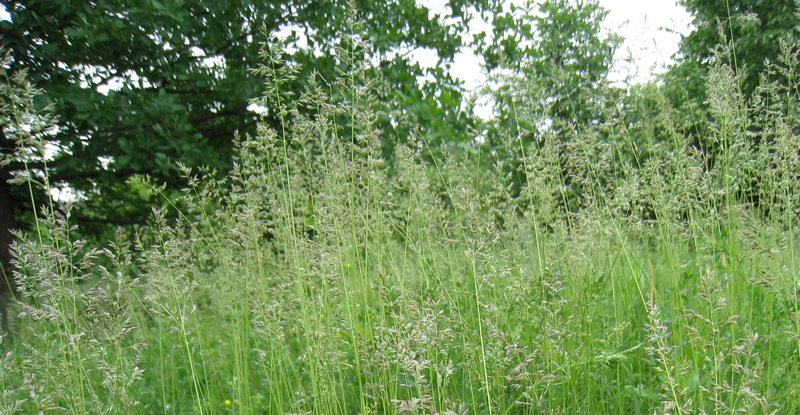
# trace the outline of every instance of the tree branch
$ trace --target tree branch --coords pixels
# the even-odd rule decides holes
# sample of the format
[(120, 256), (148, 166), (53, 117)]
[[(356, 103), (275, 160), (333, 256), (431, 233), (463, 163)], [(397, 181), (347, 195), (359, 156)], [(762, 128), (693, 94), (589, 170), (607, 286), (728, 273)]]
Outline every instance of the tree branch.
[(216, 118), (223, 117), (240, 114), (244, 109), (245, 111), (249, 104), (243, 104), (243, 105), (214, 113), (210, 113), (197, 117), (193, 119), (189, 120), (189, 123), (195, 126), (206, 121)]
[(153, 168), (141, 169), (137, 169), (127, 168), (129, 169), (111, 170), (97, 170), (78, 172), (57, 172), (50, 175), (50, 180), (53, 182), (59, 182), (66, 181), (70, 179), (95, 179), (106, 174), (110, 174), (117, 178), (126, 178), (137, 174), (146, 175), (152, 174), (154, 170)]
[(142, 223), (142, 221), (129, 218), (100, 218), (84, 216), (76, 215), (72, 215), (73, 218), (80, 222), (99, 223), (103, 224), (120, 225), (127, 226), (134, 225), (138, 225)]

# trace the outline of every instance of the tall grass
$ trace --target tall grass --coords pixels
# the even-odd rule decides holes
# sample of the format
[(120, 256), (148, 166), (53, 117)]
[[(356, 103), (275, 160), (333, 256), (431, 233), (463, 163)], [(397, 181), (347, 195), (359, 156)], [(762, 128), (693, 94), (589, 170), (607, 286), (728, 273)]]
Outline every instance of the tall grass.
[[(268, 93), (258, 102), (274, 111), (282, 123), (279, 132), (262, 125), (257, 136), (239, 138), (234, 168), (223, 182), (210, 172), (183, 168), (189, 186), (168, 212), (155, 211), (153, 231), (128, 242), (120, 238), (103, 251), (87, 250), (72, 238), (68, 212), (43, 212), (39, 237), (20, 237), (15, 250), (20, 292), (14, 336), (0, 345), (1, 413), (308, 414), (591, 414), (798, 413), (800, 318), (796, 256), (798, 141), (795, 92), (765, 82), (754, 103), (743, 102), (730, 68), (716, 64), (709, 77), (710, 136), (705, 147), (682, 131), (679, 119), (657, 90), (647, 98), (660, 104), (637, 124), (625, 124), (613, 104), (604, 124), (541, 133), (523, 129), (540, 121), (525, 107), (537, 88), (514, 79), (516, 122), (509, 132), (498, 127), (493, 149), (476, 142), (474, 154), (432, 147), (418, 134), (398, 143), (392, 160), (382, 160), (377, 97), (383, 86), (367, 77), (361, 38), (344, 35), (336, 58), (342, 69), (337, 80), (311, 74), (308, 90), (294, 97), (283, 86), (299, 69), (282, 60), (280, 43), (264, 45), (264, 64), (254, 73), (266, 78)], [(796, 51), (787, 46), (783, 62), (773, 68), (775, 74), (796, 80)]]

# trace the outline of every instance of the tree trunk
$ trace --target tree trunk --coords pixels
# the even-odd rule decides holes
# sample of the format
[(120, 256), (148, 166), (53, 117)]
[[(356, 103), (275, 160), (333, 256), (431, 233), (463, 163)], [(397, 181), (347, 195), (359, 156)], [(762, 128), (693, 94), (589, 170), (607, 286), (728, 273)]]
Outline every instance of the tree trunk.
[[(16, 226), (16, 221), (12, 197), (8, 180), (9, 178), (7, 172), (0, 170), (0, 335), (8, 330), (8, 325), (7, 310), (11, 296), (16, 288), (15, 282), (13, 276), (13, 267), (11, 263), (12, 258), (10, 249), (14, 238), (12, 231)], [(8, 153), (14, 149), (10, 145), (10, 140), (6, 139), (5, 134), (0, 129), (0, 155)]]

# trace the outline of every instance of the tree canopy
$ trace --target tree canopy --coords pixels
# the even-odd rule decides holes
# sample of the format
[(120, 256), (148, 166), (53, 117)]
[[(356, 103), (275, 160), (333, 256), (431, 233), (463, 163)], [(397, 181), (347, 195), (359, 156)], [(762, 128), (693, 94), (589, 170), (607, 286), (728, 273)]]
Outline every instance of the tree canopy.
[[(751, 98), (765, 72), (768, 62), (777, 63), (781, 53), (782, 45), (795, 43), (800, 37), (796, 29), (799, 23), (796, 2), (780, 0), (731, 0), (723, 2), (710, 2), (698, 0), (682, 0), (681, 4), (693, 15), (693, 31), (682, 39), (676, 61), (665, 76), (668, 94), (674, 107), (683, 109), (683, 113), (705, 112), (707, 96), (707, 80), (710, 68), (715, 62), (729, 65), (739, 77), (738, 87), (746, 100)], [(704, 135), (695, 117), (694, 121), (686, 120), (697, 135)]]
[[(51, 2), (3, 1), (11, 19), (0, 23), (0, 46), (11, 53), (10, 71), (26, 68), (29, 80), (44, 90), (40, 105), (52, 103), (59, 117), (58, 132), (50, 138), (56, 157), (50, 164), (52, 181), (65, 184), (85, 197), (96, 220), (115, 222), (138, 220), (143, 210), (130, 196), (131, 190), (123, 181), (134, 174), (147, 174), (175, 186), (176, 160), (190, 166), (207, 165), (224, 169), (229, 165), (233, 132), (253, 133), (258, 114), (248, 109), (249, 101), (260, 94), (262, 81), (248, 73), (258, 62), (259, 43), (265, 39), (262, 34), (288, 28), (307, 38), (308, 49), (299, 49), (289, 60), (331, 75), (334, 64), (327, 53), (344, 27), (345, 2), (272, 1), (194, 2), (127, 1), (119, 0), (98, 2), (69, 1)], [(429, 14), (427, 9), (407, 0), (379, 3), (362, 2), (356, 5), (368, 36), (390, 82), (394, 81), (404, 90), (419, 88), (413, 80), (422, 70), (405, 59), (385, 59), (388, 51), (409, 46), (435, 49), (444, 63), (451, 59), (460, 46), (464, 20), (445, 20)], [(490, 1), (450, 2), (451, 13), (458, 17), (466, 7), (489, 8)], [(292, 88), (302, 88), (302, 78)]]

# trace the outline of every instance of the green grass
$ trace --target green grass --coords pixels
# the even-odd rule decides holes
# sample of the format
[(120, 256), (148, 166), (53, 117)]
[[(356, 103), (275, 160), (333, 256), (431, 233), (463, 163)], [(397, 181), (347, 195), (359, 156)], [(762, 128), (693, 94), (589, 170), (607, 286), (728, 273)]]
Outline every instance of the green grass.
[[(624, 125), (616, 113), (604, 125), (542, 134), (532, 143), (522, 143), (518, 127), (501, 134), (496, 152), (476, 143), (474, 153), (461, 154), (430, 148), (422, 135), (397, 146), (391, 164), (383, 160), (371, 83), (356, 66), (336, 82), (320, 83), (299, 98), (282, 94), (280, 81), (293, 73), (271, 54), (265, 54), (266, 64), (258, 71), (272, 87), (261, 103), (280, 111), (285, 130), (262, 129), (257, 137), (241, 139), (235, 167), (226, 180), (217, 183), (208, 172), (183, 169), (191, 185), (173, 207), (177, 221), (158, 212), (152, 232), (127, 241), (121, 236), (104, 251), (88, 251), (70, 236), (69, 216), (43, 211), (40, 235), (21, 239), (16, 251), (21, 290), (13, 336), (0, 345), (7, 353), (0, 358), (0, 413), (283, 414), (596, 414), (799, 413), (800, 315), (797, 254), (798, 140), (793, 109), (742, 103), (727, 68), (717, 66), (710, 77), (711, 138), (717, 149), (713, 161), (676, 127), (677, 115), (665, 104), (638, 125)], [(747, 133), (758, 128), (772, 139), (755, 146)], [(776, 101), (795, 103), (796, 97), (769, 89)], [(524, 97), (520, 97), (519, 120), (525, 122)]]

